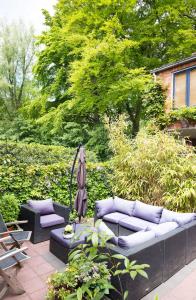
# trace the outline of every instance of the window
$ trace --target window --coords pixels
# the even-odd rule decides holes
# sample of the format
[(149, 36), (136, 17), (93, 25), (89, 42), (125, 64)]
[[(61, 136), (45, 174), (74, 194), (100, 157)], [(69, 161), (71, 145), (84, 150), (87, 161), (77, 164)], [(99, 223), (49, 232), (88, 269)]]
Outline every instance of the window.
[(194, 67), (181, 71), (177, 72), (173, 74), (173, 104), (174, 108), (179, 108), (187, 106), (196, 106), (196, 68), (194, 65)]

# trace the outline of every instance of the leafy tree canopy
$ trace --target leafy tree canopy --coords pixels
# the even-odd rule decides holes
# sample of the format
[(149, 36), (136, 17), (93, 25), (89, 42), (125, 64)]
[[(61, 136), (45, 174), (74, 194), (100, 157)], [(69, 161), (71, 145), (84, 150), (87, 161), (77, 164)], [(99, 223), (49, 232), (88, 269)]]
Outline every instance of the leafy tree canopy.
[(72, 1), (68, 0), (58, 0), (53, 18), (44, 10), (45, 18), (48, 29), (39, 37), (38, 44), (42, 45), (42, 49), (38, 54), (38, 61), (35, 67), (35, 74), (42, 87), (42, 92), (45, 97), (45, 104), (49, 98), (50, 104), (42, 114), (49, 113), (43, 120), (50, 123), (56, 115), (61, 120), (77, 120), (84, 119), (90, 123), (100, 122), (100, 117), (104, 114), (113, 117), (125, 111), (132, 125), (132, 134), (136, 134), (139, 128), (140, 120), (143, 114), (143, 96), (152, 86), (152, 78), (145, 72), (164, 63), (190, 55), (195, 47), (194, 1), (190, 0), (186, 1), (182, 0), (178, 1), (137, 0), (103, 0), (99, 1), (85, 0)]
[(33, 28), (27, 28), (22, 22), (10, 24), (4, 23), (0, 23), (0, 113), (2, 116), (2, 118), (7, 118), (12, 119), (15, 115), (17, 111), (22, 105), (25, 101), (31, 99), (35, 96), (34, 92), (34, 88), (32, 82), (32, 75), (31, 71), (34, 55), (34, 49)]

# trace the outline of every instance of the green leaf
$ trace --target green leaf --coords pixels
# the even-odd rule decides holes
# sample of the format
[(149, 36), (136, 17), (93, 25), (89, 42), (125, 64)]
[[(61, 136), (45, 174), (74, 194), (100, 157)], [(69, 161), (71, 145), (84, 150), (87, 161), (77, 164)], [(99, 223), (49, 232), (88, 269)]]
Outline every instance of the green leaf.
[(131, 278), (134, 280), (137, 275), (137, 272), (135, 271), (131, 271), (130, 274)]
[(81, 253), (81, 250), (74, 250), (74, 251), (70, 253), (68, 259), (69, 257), (69, 261), (71, 261), (73, 258), (74, 260), (74, 258), (77, 254)]
[(124, 295), (123, 296), (123, 300), (126, 300), (128, 296), (128, 291), (125, 291)]
[(118, 258), (116, 259), (124, 260), (125, 258), (126, 257), (120, 254), (116, 254), (111, 256), (114, 258)]
[(83, 293), (81, 288), (78, 288), (77, 291), (77, 300), (82, 300)]
[(97, 247), (98, 245), (98, 237), (96, 232), (93, 232), (92, 237), (92, 243), (94, 247)]
[(148, 277), (147, 273), (143, 270), (137, 270), (138, 273), (142, 276), (146, 278), (148, 278)]

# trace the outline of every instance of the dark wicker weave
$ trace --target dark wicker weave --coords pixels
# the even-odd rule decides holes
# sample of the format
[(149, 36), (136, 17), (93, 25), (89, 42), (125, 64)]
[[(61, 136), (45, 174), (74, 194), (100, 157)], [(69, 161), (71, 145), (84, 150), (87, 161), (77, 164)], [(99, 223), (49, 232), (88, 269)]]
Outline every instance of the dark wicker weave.
[(70, 248), (65, 247), (62, 245), (52, 237), (50, 237), (50, 242), (49, 249), (52, 254), (53, 254), (59, 259), (66, 264), (68, 261), (68, 257), (70, 250)]
[(58, 225), (52, 226), (46, 228), (42, 228), (40, 225), (40, 213), (33, 209), (28, 206), (30, 205), (24, 204), (26, 205), (21, 205), (21, 208), (19, 218), (28, 220), (28, 223), (23, 225), (24, 230), (28, 230), (32, 231), (31, 240), (32, 243), (38, 243), (44, 241), (49, 240), (50, 236), (50, 232), (51, 230), (65, 226), (69, 221), (69, 216), (70, 210), (69, 208), (58, 203), (53, 202), (54, 209), (56, 214), (64, 218), (65, 222)]
[[(131, 260), (137, 260), (138, 264), (146, 263), (150, 265), (150, 269), (146, 269), (149, 279), (138, 276), (133, 282), (128, 275), (121, 275), (121, 279), (124, 291), (128, 289), (129, 293), (127, 300), (139, 300), (159, 285), (167, 280), (182, 268), (188, 263), (196, 258), (196, 220), (187, 225), (176, 229), (158, 238), (155, 238), (134, 248), (129, 250), (125, 250), (119, 247), (109, 247), (112, 253), (119, 253), (127, 257)], [(119, 288), (119, 284), (117, 279), (115, 276), (112, 280), (113, 285), (117, 288)], [(113, 290), (111, 293), (111, 299), (121, 299)]]
[(184, 227), (186, 230), (186, 263), (187, 264), (189, 263), (196, 258), (196, 221), (194, 221), (184, 226)]
[[(138, 264), (146, 263), (150, 265), (150, 269), (146, 269), (149, 279), (138, 276), (133, 282), (128, 275), (121, 275), (121, 279), (124, 291), (129, 290), (129, 295), (127, 300), (139, 300), (159, 285), (167, 280), (187, 264), (196, 258), (196, 220), (189, 223), (157, 238), (155, 238), (134, 248), (129, 250), (125, 250), (119, 247), (111, 247), (110, 251), (113, 253), (119, 253), (127, 257), (131, 260), (137, 260)], [(103, 220), (112, 231), (117, 235), (128, 235), (134, 232), (117, 224), (106, 222)], [(115, 287), (119, 289), (119, 284), (117, 278), (113, 276), (112, 282)], [(111, 294), (111, 299), (120, 300), (119, 295), (112, 291)]]

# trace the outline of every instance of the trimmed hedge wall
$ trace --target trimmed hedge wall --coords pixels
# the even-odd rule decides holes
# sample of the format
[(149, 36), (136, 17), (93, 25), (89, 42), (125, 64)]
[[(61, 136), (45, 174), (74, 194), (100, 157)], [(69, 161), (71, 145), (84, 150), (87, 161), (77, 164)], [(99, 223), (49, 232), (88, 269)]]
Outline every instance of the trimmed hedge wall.
[[(44, 199), (51, 196), (53, 200), (69, 206), (69, 188), (70, 172), (76, 150), (57, 146), (48, 146), (36, 144), (30, 144), (16, 143), (0, 141), (0, 198), (5, 194), (14, 194), (20, 203), (24, 203), (29, 199)], [(107, 175), (108, 168), (106, 163), (97, 163), (95, 155), (91, 152), (87, 151), (87, 180), (88, 206), (87, 216), (93, 216), (94, 212), (94, 204), (96, 200), (104, 198), (108, 196), (109, 192), (104, 183), (103, 176)], [(74, 176), (73, 193), (73, 197), (72, 201), (74, 204), (74, 199), (76, 192), (76, 175)]]

